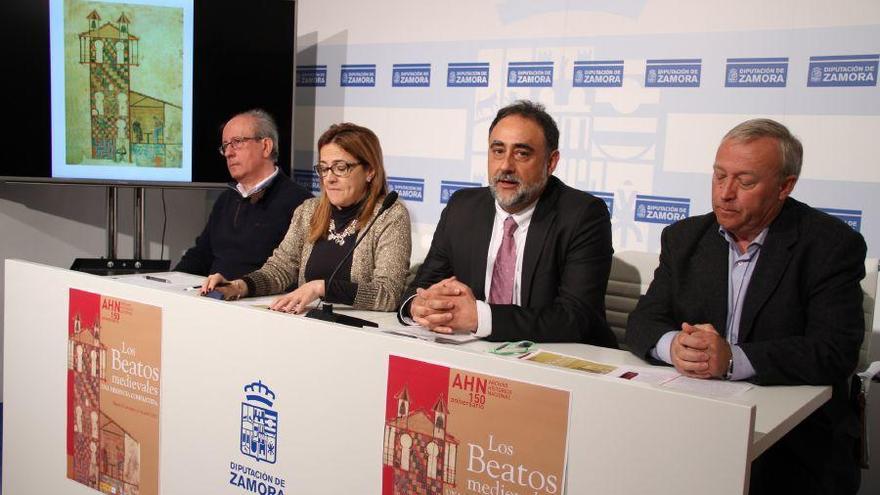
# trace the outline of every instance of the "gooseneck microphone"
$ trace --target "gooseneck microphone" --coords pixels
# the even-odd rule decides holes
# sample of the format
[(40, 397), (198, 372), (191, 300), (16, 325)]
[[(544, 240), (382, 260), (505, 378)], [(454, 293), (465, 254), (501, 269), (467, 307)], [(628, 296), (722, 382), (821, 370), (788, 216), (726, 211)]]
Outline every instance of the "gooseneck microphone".
[[(322, 303), (321, 308), (317, 308), (310, 310), (306, 313), (306, 317), (325, 321), (329, 321), (351, 326), (362, 327), (366, 326), (375, 327), (379, 325), (370, 321), (346, 315), (333, 313), (333, 305), (329, 303)], [(398, 197), (397, 191), (392, 191), (386, 195), (378, 212), (354, 243), (351, 248), (336, 266), (331, 274), (325, 281), (325, 297), (332, 281), (339, 270), (352, 255), (357, 247), (363, 240), (378, 218), (382, 215), (394, 204)]]

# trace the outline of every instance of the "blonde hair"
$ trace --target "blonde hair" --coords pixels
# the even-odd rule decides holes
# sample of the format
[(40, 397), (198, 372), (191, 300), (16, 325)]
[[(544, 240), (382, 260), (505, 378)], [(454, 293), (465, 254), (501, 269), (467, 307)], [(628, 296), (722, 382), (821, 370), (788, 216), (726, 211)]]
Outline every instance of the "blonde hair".
[[(332, 124), (320, 137), (317, 144), (318, 150), (331, 143), (335, 144), (351, 155), (368, 171), (373, 171), (372, 181), (368, 183), (367, 191), (363, 206), (358, 218), (358, 230), (362, 229), (369, 221), (377, 204), (387, 193), (386, 178), (381, 147), (377, 136), (370, 129), (351, 123)], [(322, 191), (318, 205), (312, 218), (309, 234), (309, 241), (313, 243), (326, 236), (331, 218), (331, 204), (323, 190), (323, 180), (320, 180)]]

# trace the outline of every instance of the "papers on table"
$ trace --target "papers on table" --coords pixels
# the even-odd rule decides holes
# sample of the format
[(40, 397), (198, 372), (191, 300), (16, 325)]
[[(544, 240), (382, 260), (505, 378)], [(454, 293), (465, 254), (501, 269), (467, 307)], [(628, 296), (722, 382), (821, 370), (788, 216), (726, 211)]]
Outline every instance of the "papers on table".
[(143, 287), (155, 288), (174, 291), (195, 291), (194, 286), (198, 285), (200, 287), (205, 277), (179, 272), (158, 272), (160, 273), (137, 274), (131, 274), (115, 276), (110, 278)]
[(679, 376), (674, 369), (670, 370), (662, 368), (656, 368), (629, 366), (616, 366), (595, 362), (572, 356), (541, 350), (523, 355), (522, 359), (553, 366), (634, 381), (655, 384), (662, 384)]
[(648, 383), (658, 385), (662, 385), (679, 376), (677, 372), (673, 369), (628, 366), (618, 368), (611, 376), (638, 382)]
[(674, 379), (663, 384), (664, 387), (670, 389), (696, 393), (718, 397), (732, 397), (742, 393), (754, 387), (750, 383), (746, 382), (727, 381), (710, 379), (698, 379), (679, 375)]
[(716, 380), (696, 379), (682, 376), (673, 368), (662, 367), (616, 366), (595, 362), (572, 356), (540, 350), (521, 356), (521, 359), (563, 368), (656, 385), (671, 389), (676, 390), (720, 397), (731, 397), (742, 393), (752, 388), (751, 384), (744, 382), (735, 382)]
[(476, 341), (477, 339), (472, 333), (450, 334), (439, 334), (431, 331), (423, 327), (418, 326), (385, 327), (381, 326), (379, 328), (380, 331), (396, 335), (434, 342), (450, 344), (462, 344), (468, 342)]

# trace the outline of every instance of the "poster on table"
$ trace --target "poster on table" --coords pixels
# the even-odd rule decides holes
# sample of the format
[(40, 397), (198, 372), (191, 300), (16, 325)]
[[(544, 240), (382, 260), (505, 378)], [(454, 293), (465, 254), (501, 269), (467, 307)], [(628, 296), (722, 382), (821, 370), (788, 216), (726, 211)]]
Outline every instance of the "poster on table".
[(159, 490), (159, 435), (161, 327), (161, 310), (157, 307), (70, 288), (69, 301), (67, 374), (67, 477), (102, 493), (118, 495), (157, 495)]
[(390, 356), (388, 375), (382, 461), (382, 495), (424, 494), (429, 495), (502, 494), (554, 495), (563, 493), (565, 474), (570, 392), (396, 356)]

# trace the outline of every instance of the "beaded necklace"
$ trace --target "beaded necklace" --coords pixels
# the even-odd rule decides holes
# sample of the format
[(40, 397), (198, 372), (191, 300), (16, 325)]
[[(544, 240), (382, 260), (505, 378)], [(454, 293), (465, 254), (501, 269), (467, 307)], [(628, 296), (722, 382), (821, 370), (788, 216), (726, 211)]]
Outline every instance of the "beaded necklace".
[(342, 232), (336, 232), (335, 220), (331, 219), (329, 224), (327, 240), (335, 242), (340, 246), (342, 246), (346, 243), (345, 238), (349, 236), (355, 232), (357, 228), (357, 219), (352, 220)]

